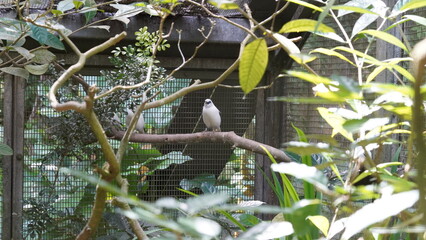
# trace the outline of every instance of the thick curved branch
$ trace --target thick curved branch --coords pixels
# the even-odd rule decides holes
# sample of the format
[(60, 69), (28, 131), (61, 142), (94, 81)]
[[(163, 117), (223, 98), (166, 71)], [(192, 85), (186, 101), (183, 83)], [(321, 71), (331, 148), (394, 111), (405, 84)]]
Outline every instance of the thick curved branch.
[[(133, 134), (130, 138), (130, 142), (149, 143), (180, 143), (185, 144), (189, 143), (210, 142), (222, 143), (230, 145), (232, 147), (236, 147), (248, 150), (257, 153), (261, 154), (266, 155), (265, 151), (260, 147), (262, 146), (266, 148), (277, 161), (284, 162), (291, 162), (292, 160), (281, 150), (265, 144), (241, 137), (232, 131), (230, 132), (203, 132), (188, 134), (162, 134), (158, 135), (154, 134)], [(124, 131), (118, 131), (113, 134), (112, 138), (120, 140), (124, 135)]]
[(105, 42), (97, 46), (92, 48), (85, 53), (81, 53), (78, 49), (67, 36), (58, 31), (58, 32), (64, 40), (73, 50), (79, 57), (78, 62), (72, 65), (68, 70), (64, 72), (52, 86), (49, 91), (48, 96), (51, 105), (55, 110), (59, 111), (74, 110), (78, 112), (82, 113), (86, 108), (84, 103), (75, 102), (59, 103), (56, 97), (56, 94), (60, 87), (68, 81), (72, 76), (83, 68), (88, 58), (101, 52), (114, 45), (120, 41), (126, 36), (126, 32), (121, 32), (123, 33), (117, 35)]

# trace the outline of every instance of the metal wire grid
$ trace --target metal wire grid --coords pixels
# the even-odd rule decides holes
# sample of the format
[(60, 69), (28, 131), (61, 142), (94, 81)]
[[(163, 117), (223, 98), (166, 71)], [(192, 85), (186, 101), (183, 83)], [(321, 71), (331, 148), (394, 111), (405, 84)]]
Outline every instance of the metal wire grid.
[[(99, 146), (88, 141), (86, 145), (77, 145), (72, 139), (78, 127), (65, 125), (66, 121), (51, 109), (45, 97), (48, 89), (46, 81), (33, 78), (29, 83), (26, 92), (26, 114), (24, 174), (23, 192), (24, 196), (24, 239), (73, 239), (83, 227), (90, 213), (95, 190), (93, 186), (82, 180), (62, 173), (59, 168), (64, 167), (90, 174), (94, 164), (102, 166), (103, 158)], [(233, 149), (222, 144), (179, 144), (159, 145), (131, 143), (123, 163), (123, 176), (129, 180), (131, 193), (145, 200), (153, 200), (166, 196), (184, 198), (189, 196), (177, 190), (178, 186), (195, 192), (224, 191), (231, 195), (237, 201), (254, 199), (254, 154), (240, 149)], [(205, 127), (200, 119), (204, 99), (210, 97), (222, 113), (222, 131), (234, 131), (240, 135), (253, 136), (254, 96), (249, 94), (244, 101), (241, 91), (220, 88), (214, 92), (202, 91), (191, 94), (165, 107), (144, 111), (145, 129), (148, 134), (181, 133), (189, 133), (203, 131)], [(112, 206), (108, 206), (109, 211), (104, 215), (104, 221), (98, 232), (98, 239), (111, 234), (113, 228), (115, 232), (124, 231), (126, 226), (120, 215), (114, 213)], [(177, 79), (163, 90), (173, 92), (185, 85), (190, 84), (191, 80)], [(88, 82), (102, 87), (104, 83), (100, 77), (85, 77)], [(65, 143), (58, 131), (72, 137)], [(125, 120), (125, 113), (116, 113), (123, 124)], [(118, 141), (110, 140), (114, 147), (118, 148)], [(129, 105), (129, 101), (122, 104)]]

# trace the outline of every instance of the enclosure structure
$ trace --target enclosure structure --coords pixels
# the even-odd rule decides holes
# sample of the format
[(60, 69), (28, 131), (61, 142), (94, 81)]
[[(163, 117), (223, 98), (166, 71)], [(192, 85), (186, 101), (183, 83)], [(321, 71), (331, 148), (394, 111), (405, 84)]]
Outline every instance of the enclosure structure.
[[(83, 227), (93, 203), (94, 187), (88, 183), (60, 172), (61, 166), (90, 173), (94, 164), (100, 164), (104, 161), (99, 147), (83, 129), (84, 121), (71, 113), (58, 114), (51, 109), (46, 98), (51, 76), (31, 77), (28, 81), (6, 74), (2, 86), (3, 100), (3, 135), (6, 143), (14, 149), (14, 156), (4, 156), (2, 166), (3, 174), (2, 239), (72, 239)], [(208, 191), (208, 186), (214, 186), (217, 191), (224, 191), (233, 196), (235, 201), (255, 199), (271, 203), (275, 202), (262, 175), (269, 172), (270, 160), (263, 156), (222, 144), (203, 143), (191, 144), (168, 144), (160, 145), (135, 143), (130, 145), (122, 166), (124, 175), (130, 182), (130, 192), (145, 200), (151, 201), (164, 196), (183, 198), (188, 196), (176, 188), (180, 187), (195, 191)], [(279, 126), (281, 121), (272, 114), (279, 109), (277, 104), (266, 101), (269, 96), (274, 96), (276, 88), (254, 92), (245, 97), (240, 88), (221, 87), (194, 92), (163, 107), (144, 111), (147, 133), (165, 134), (201, 132), (205, 127), (200, 119), (204, 99), (210, 98), (221, 111), (222, 121), (222, 131), (232, 131), (241, 136), (279, 147), (281, 140), (274, 128)], [(175, 75), (176, 79), (165, 85), (162, 92), (166, 95), (188, 85), (196, 79), (206, 82), (216, 78), (231, 65), (238, 55), (240, 44), (246, 33), (222, 20), (215, 20), (216, 24), (206, 46), (200, 49), (196, 58)], [(192, 14), (179, 14), (166, 21), (166, 30), (174, 21), (174, 29), (181, 29), (181, 36), (174, 30), (169, 40), (173, 47), (159, 56), (160, 66), (170, 71), (181, 63), (181, 52), (186, 56), (190, 55), (203, 38), (194, 26), (211, 27), (211, 21), (204, 16), (197, 16)], [(137, 14), (127, 26), (114, 20), (108, 23), (111, 27), (110, 33), (97, 29), (87, 29), (73, 34), (71, 38), (83, 52), (122, 31), (128, 32), (128, 36), (120, 45), (134, 44), (134, 32), (144, 25), (155, 31), (159, 24), (156, 18)], [(99, 71), (113, 68), (109, 60), (110, 49), (103, 54), (92, 57), (80, 73), (89, 84), (95, 84), (101, 88), (107, 86)], [(113, 228), (117, 231), (126, 231), (126, 226), (121, 225), (122, 217), (108, 210), (98, 234), (99, 238), (108, 235)], [(314, 16), (311, 11), (295, 5), (291, 5), (275, 22), (277, 27), (294, 18), (309, 18)], [(290, 66), (290, 59), (280, 50), (271, 57), (278, 63), (273, 65), (263, 81), (266, 86), (284, 68)], [(253, 0), (249, 4), (256, 19), (263, 19), (274, 11), (274, 0), (269, 2)], [(72, 29), (78, 29), (85, 21), (82, 16), (70, 15), (62, 23)], [(235, 12), (222, 10), (221, 15), (232, 16), (231, 20), (247, 27), (249, 23)], [(57, 59), (63, 59), (66, 68), (77, 60), (70, 51), (66, 53), (57, 53)], [(238, 86), (238, 73), (232, 73), (223, 84), (231, 86)], [(118, 128), (124, 128), (125, 112), (114, 112), (119, 118)], [(7, 7), (2, 12), (3, 16), (13, 17), (15, 12)], [(124, 100), (123, 107), (133, 108), (137, 103)], [(30, 6), (33, 11), (45, 8), (45, 4)], [(81, 87), (77, 87), (75, 94), (83, 93)], [(301, 48), (305, 38), (297, 43)], [(175, 45), (180, 41), (180, 51)], [(71, 119), (76, 120), (69, 125)]]

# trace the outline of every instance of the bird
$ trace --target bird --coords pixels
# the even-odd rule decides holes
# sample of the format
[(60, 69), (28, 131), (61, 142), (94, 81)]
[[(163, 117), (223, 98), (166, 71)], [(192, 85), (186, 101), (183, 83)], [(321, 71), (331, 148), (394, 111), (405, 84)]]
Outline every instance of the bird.
[[(144, 133), (144, 121), (143, 114), (141, 114), (136, 125), (135, 129), (140, 133)], [(132, 117), (133, 119), (134, 114), (132, 110), (128, 109), (127, 110), (126, 123), (127, 127), (129, 127)]]
[(206, 126), (207, 127), (205, 131), (209, 130), (221, 132), (220, 126), (221, 122), (220, 112), (213, 103), (211, 99), (205, 99), (203, 108), (202, 113), (203, 121)]

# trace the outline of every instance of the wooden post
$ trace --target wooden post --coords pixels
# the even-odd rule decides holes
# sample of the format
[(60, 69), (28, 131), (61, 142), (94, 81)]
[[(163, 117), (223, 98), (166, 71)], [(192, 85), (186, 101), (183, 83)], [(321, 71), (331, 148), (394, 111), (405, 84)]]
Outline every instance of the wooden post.
[(14, 152), (13, 159), (13, 171), (12, 202), (12, 239), (23, 239), (22, 233), (23, 231), (23, 221), (22, 217), (23, 201), (23, 172), (24, 150), (24, 126), (25, 110), (24, 106), (25, 102), (25, 79), (17, 77), (14, 78), (13, 95), (14, 99), (13, 106), (13, 148)]
[(24, 95), (25, 79), (20, 78), (5, 74), (4, 89), (4, 102), (3, 109), (4, 117), (3, 119), (5, 143), (13, 149), (14, 153), (12, 156), (3, 156), (3, 205), (2, 228), (2, 239), (22, 239), (22, 208), (23, 204), (22, 200), (23, 178), (23, 164), (24, 116)]
[[(12, 239), (12, 233), (11, 235), (12, 225), (12, 168), (13, 156), (3, 156), (2, 171), (3, 169), (3, 177), (2, 216), (2, 239)], [(13, 76), (5, 73), (4, 78), (4, 88), (3, 111), (4, 142), (4, 143), (13, 148), (13, 113), (12, 115), (13, 107)]]

